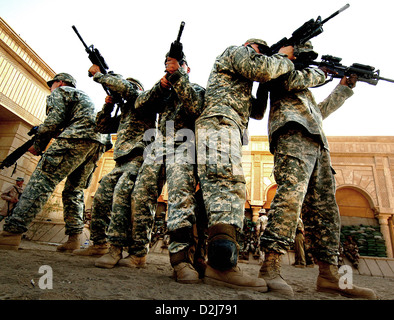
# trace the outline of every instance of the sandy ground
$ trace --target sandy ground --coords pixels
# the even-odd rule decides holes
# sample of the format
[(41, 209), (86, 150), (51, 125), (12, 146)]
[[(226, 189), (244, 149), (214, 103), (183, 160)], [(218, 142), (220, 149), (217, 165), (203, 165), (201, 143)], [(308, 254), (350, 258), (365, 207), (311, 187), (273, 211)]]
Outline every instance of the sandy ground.
[[(55, 246), (23, 240), (18, 251), (0, 250), (0, 300), (157, 300), (250, 300), (279, 300), (286, 299), (271, 293), (259, 293), (251, 291), (243, 291), (204, 284), (178, 284), (172, 277), (172, 270), (167, 254), (149, 253), (146, 267), (141, 269), (132, 269), (118, 266), (112, 269), (102, 269), (94, 266), (95, 257), (83, 257), (65, 253), (58, 253)], [(315, 283), (318, 272), (317, 267), (301, 269), (286, 265), (283, 268), (283, 275), (287, 282), (292, 286), (295, 293), (294, 300), (352, 300), (334, 294), (320, 293), (315, 290)], [(381, 300), (394, 300), (394, 278), (389, 278), (354, 275), (354, 284), (371, 288), (375, 290)], [(259, 264), (239, 263), (240, 268), (248, 275), (257, 276), (259, 268)], [(49, 275), (48, 270), (52, 270), (52, 289), (40, 288), (40, 278), (44, 277), (41, 281), (41, 287), (50, 285), (50, 281), (42, 281)], [(50, 266), (45, 268), (40, 272), (41, 266)]]

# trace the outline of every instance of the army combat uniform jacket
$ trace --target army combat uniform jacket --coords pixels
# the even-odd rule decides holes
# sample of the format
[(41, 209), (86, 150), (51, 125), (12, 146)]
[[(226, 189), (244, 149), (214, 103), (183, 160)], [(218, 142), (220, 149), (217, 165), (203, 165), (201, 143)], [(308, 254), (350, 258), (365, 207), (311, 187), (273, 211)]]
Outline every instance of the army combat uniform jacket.
[[(190, 228), (195, 221), (196, 199), (195, 201), (196, 182), (194, 127), (195, 119), (200, 115), (203, 104), (205, 89), (198, 85), (190, 83), (188, 74), (180, 68), (168, 77), (172, 87), (169, 91), (161, 88), (160, 81), (156, 83), (151, 90), (145, 92), (138, 97), (136, 103), (136, 108), (149, 108), (160, 114), (159, 127), (160, 132), (153, 143), (151, 151), (145, 159), (138, 177), (132, 196), (133, 230), (133, 235), (139, 235), (134, 240), (134, 254), (142, 256), (148, 252), (149, 236), (151, 230), (158, 197), (166, 180), (168, 184), (168, 215), (167, 228), (171, 232), (180, 228)], [(171, 243), (169, 249), (173, 254), (185, 248), (188, 244), (181, 244)]]
[[(163, 140), (158, 139), (158, 143), (162, 144), (162, 146), (157, 146), (158, 153), (157, 156), (161, 156), (166, 155), (169, 149), (166, 145), (166, 137), (170, 138), (180, 130), (187, 129), (194, 131), (195, 121), (201, 113), (203, 107), (204, 99), (205, 89), (197, 84), (190, 83), (187, 73), (180, 67), (177, 71), (170, 75), (168, 79), (172, 85), (172, 90), (167, 90), (162, 88), (159, 81), (153, 86), (151, 90), (146, 91), (139, 96), (136, 102), (136, 106), (137, 110), (141, 108), (150, 110), (159, 114), (159, 119), (158, 128)], [(174, 137), (174, 149), (184, 142)]]
[[(196, 128), (198, 159), (198, 172), (206, 205), (210, 218), (210, 226), (219, 223), (231, 224), (242, 230), (245, 199), (245, 181), (242, 169), (242, 144), (241, 139), (243, 132), (247, 127), (252, 106), (252, 87), (254, 81), (264, 83), (294, 69), (294, 65), (285, 55), (277, 54), (270, 57), (260, 54), (250, 47), (240, 46), (231, 46), (217, 57), (211, 72), (206, 91), (204, 110), (196, 122)], [(218, 136), (225, 137), (221, 145), (214, 143)], [(212, 155), (219, 159), (216, 163), (212, 163)], [(226, 138), (231, 142), (230, 146), (224, 142)], [(220, 190), (226, 190), (225, 194)]]
[(198, 121), (202, 119), (214, 116), (224, 116), (235, 122), (241, 130), (247, 128), (252, 105), (252, 92), (253, 82), (266, 82), (294, 69), (293, 63), (284, 55), (280, 54), (276, 54), (270, 57), (257, 53), (254, 49), (243, 46), (231, 46), (224, 51), (221, 55), (217, 57), (209, 78), (206, 93), (204, 109)]
[(329, 149), (327, 139), (324, 133), (322, 124), (324, 119), (340, 107), (342, 106), (346, 99), (354, 93), (348, 86), (338, 85), (334, 90), (325, 100), (318, 104), (316, 102), (311, 91), (306, 89), (326, 82), (324, 72), (319, 69), (313, 68), (307, 68), (302, 70), (296, 70), (279, 78), (279, 79), (272, 81), (270, 93), (271, 104), (269, 118), (269, 139), (272, 154), (274, 150), (276, 134), (289, 123), (296, 123), (303, 127), (310, 135), (314, 136), (316, 140), (320, 141), (327, 150)]
[(324, 73), (318, 69), (307, 68), (302, 70), (292, 71), (273, 82), (270, 91), (271, 104), (270, 108), (269, 129), (270, 148), (274, 155), (274, 174), (278, 187), (274, 198), (271, 204), (269, 221), (261, 240), (261, 244), (264, 249), (284, 253), (294, 241), (297, 221), (301, 213), (305, 228), (305, 238), (311, 245), (311, 253), (317, 259), (333, 264), (337, 263), (340, 224), (338, 207), (335, 198), (335, 181), (331, 164), (327, 140), (322, 128), (322, 120), (340, 107), (353, 92), (349, 87), (339, 84), (324, 101), (317, 104), (309, 88), (324, 83), (325, 79)]
[(94, 114), (94, 105), (90, 98), (83, 91), (67, 86), (55, 89), (47, 98), (46, 112), (47, 116), (43, 124), (39, 126), (38, 132), (35, 137), (34, 148), (42, 153), (52, 138), (67, 139), (88, 139), (102, 143), (102, 136), (98, 133), (94, 131), (94, 125), (95, 121)]
[(143, 153), (146, 143), (143, 138), (145, 131), (155, 126), (156, 114), (142, 109), (136, 110), (134, 104), (139, 93), (134, 84), (118, 75), (112, 74), (102, 74), (98, 72), (93, 76), (95, 81), (107, 87), (110, 91), (120, 95), (124, 102), (120, 107), (120, 113), (116, 118), (111, 116), (113, 105), (104, 105), (102, 110), (96, 116), (97, 131), (118, 134), (114, 147), (114, 153), (113, 157), (116, 163), (114, 169), (102, 178), (94, 197), (92, 206), (91, 239), (95, 244), (102, 244), (108, 242), (116, 246), (128, 246), (130, 237), (130, 219), (131, 215), (130, 198), (138, 172), (143, 161)]
[(143, 139), (144, 133), (149, 129), (155, 127), (156, 113), (140, 108), (140, 110), (135, 109), (134, 104), (139, 94), (132, 83), (118, 75), (108, 74), (105, 75), (98, 72), (94, 77), (94, 81), (104, 85), (110, 90), (119, 94), (124, 99), (125, 103), (120, 106), (120, 114), (115, 118), (111, 118), (111, 114), (113, 106), (104, 105), (103, 109), (97, 114), (96, 121), (99, 132), (117, 133), (117, 139), (114, 148), (114, 155), (113, 157), (115, 161), (123, 161), (123, 157), (128, 158), (134, 154), (142, 154), (147, 143)]
[(52, 138), (56, 138), (42, 156), (27, 185), (17, 205), (14, 209), (13, 215), (6, 220), (4, 230), (15, 233), (22, 233), (26, 231), (27, 227), (37, 214), (41, 212), (42, 208), (56, 187), (63, 179), (67, 178), (62, 195), (66, 235), (81, 233), (84, 225), (83, 221), (84, 195), (83, 189), (87, 187), (89, 179), (94, 170), (96, 163), (104, 151), (103, 136), (94, 131), (94, 105), (91, 99), (82, 91), (72, 87), (63, 86), (54, 90), (47, 98), (47, 116), (44, 122), (39, 127), (35, 140), (34, 146), (39, 152), (43, 152)]

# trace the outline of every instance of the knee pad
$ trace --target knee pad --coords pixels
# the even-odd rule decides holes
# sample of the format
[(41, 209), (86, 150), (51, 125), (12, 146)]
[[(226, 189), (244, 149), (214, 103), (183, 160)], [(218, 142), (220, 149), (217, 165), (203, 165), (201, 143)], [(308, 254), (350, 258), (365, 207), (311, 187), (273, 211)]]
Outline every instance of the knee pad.
[(238, 255), (237, 232), (237, 228), (235, 226), (228, 224), (220, 223), (210, 227), (208, 230), (208, 263), (212, 268), (220, 270), (227, 270), (232, 268), (237, 265)]
[(224, 239), (219, 239), (211, 241), (208, 245), (208, 262), (211, 267), (218, 270), (227, 270), (232, 268), (237, 265), (238, 255), (237, 244), (230, 240)]

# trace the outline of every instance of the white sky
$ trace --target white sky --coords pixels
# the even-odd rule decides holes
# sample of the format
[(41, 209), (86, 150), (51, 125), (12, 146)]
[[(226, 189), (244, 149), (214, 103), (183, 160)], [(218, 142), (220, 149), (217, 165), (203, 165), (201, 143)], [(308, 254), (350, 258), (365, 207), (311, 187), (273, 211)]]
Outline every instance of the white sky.
[[(316, 19), (319, 15), (324, 19), (349, 2), (350, 7), (324, 25), (324, 32), (312, 41), (315, 49), (320, 55), (329, 54), (342, 58), (342, 64), (349, 65), (356, 62), (373, 66), (381, 71), (381, 76), (394, 79), (394, 65), (391, 55), (394, 51), (392, 2), (388, 0), (332, 0), (328, 1), (312, 0), (284, 0), (274, 1), (252, 0), (201, 0), (197, 1), (181, 0), (106, 1), (76, 0), (61, 1), (45, 0), (0, 0), (0, 15), (55, 72), (68, 72), (76, 78), (78, 87), (90, 95), (95, 102), (97, 110), (101, 109), (105, 96), (103, 88), (86, 75), (91, 64), (83, 46), (70, 26), (75, 25), (87, 44), (98, 48), (112, 71), (139, 79), (148, 90), (164, 75), (164, 57), (177, 35), (181, 20), (186, 23), (181, 41), (191, 69), (190, 80), (205, 87), (215, 58), (229, 45), (239, 45), (252, 37), (264, 39), (271, 45), (284, 37), (290, 37), (293, 31), (311, 18)], [(327, 136), (394, 135), (394, 103), (390, 92), (394, 92), (394, 84), (380, 80), (376, 87), (360, 81), (354, 90), (355, 94), (337, 111), (324, 121), (324, 129)], [(249, 129), (251, 135), (267, 135), (267, 117), (261, 121), (251, 120)], [(332, 83), (321, 88), (312, 90), (318, 103), (322, 101), (340, 80), (335, 78)]]

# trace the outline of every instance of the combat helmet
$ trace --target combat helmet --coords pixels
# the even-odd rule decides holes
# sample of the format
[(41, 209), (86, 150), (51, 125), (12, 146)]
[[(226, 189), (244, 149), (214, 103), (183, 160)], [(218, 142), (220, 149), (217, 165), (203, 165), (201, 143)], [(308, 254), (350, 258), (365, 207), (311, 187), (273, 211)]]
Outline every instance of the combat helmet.
[(257, 44), (259, 46), (259, 50), (260, 52), (265, 54), (268, 53), (270, 48), (269, 48), (268, 44), (264, 40), (256, 38), (249, 38), (245, 43), (253, 44)]
[(127, 78), (126, 79), (126, 80), (137, 86), (138, 89), (142, 91), (144, 91), (144, 88), (141, 82), (134, 78), (130, 77), (129, 77)]
[(68, 83), (73, 87), (75, 88), (76, 86), (76, 80), (70, 74), (66, 73), (58, 73), (60, 74), (56, 74), (54, 78), (51, 80), (46, 82), (50, 89), (55, 81), (63, 81)]

